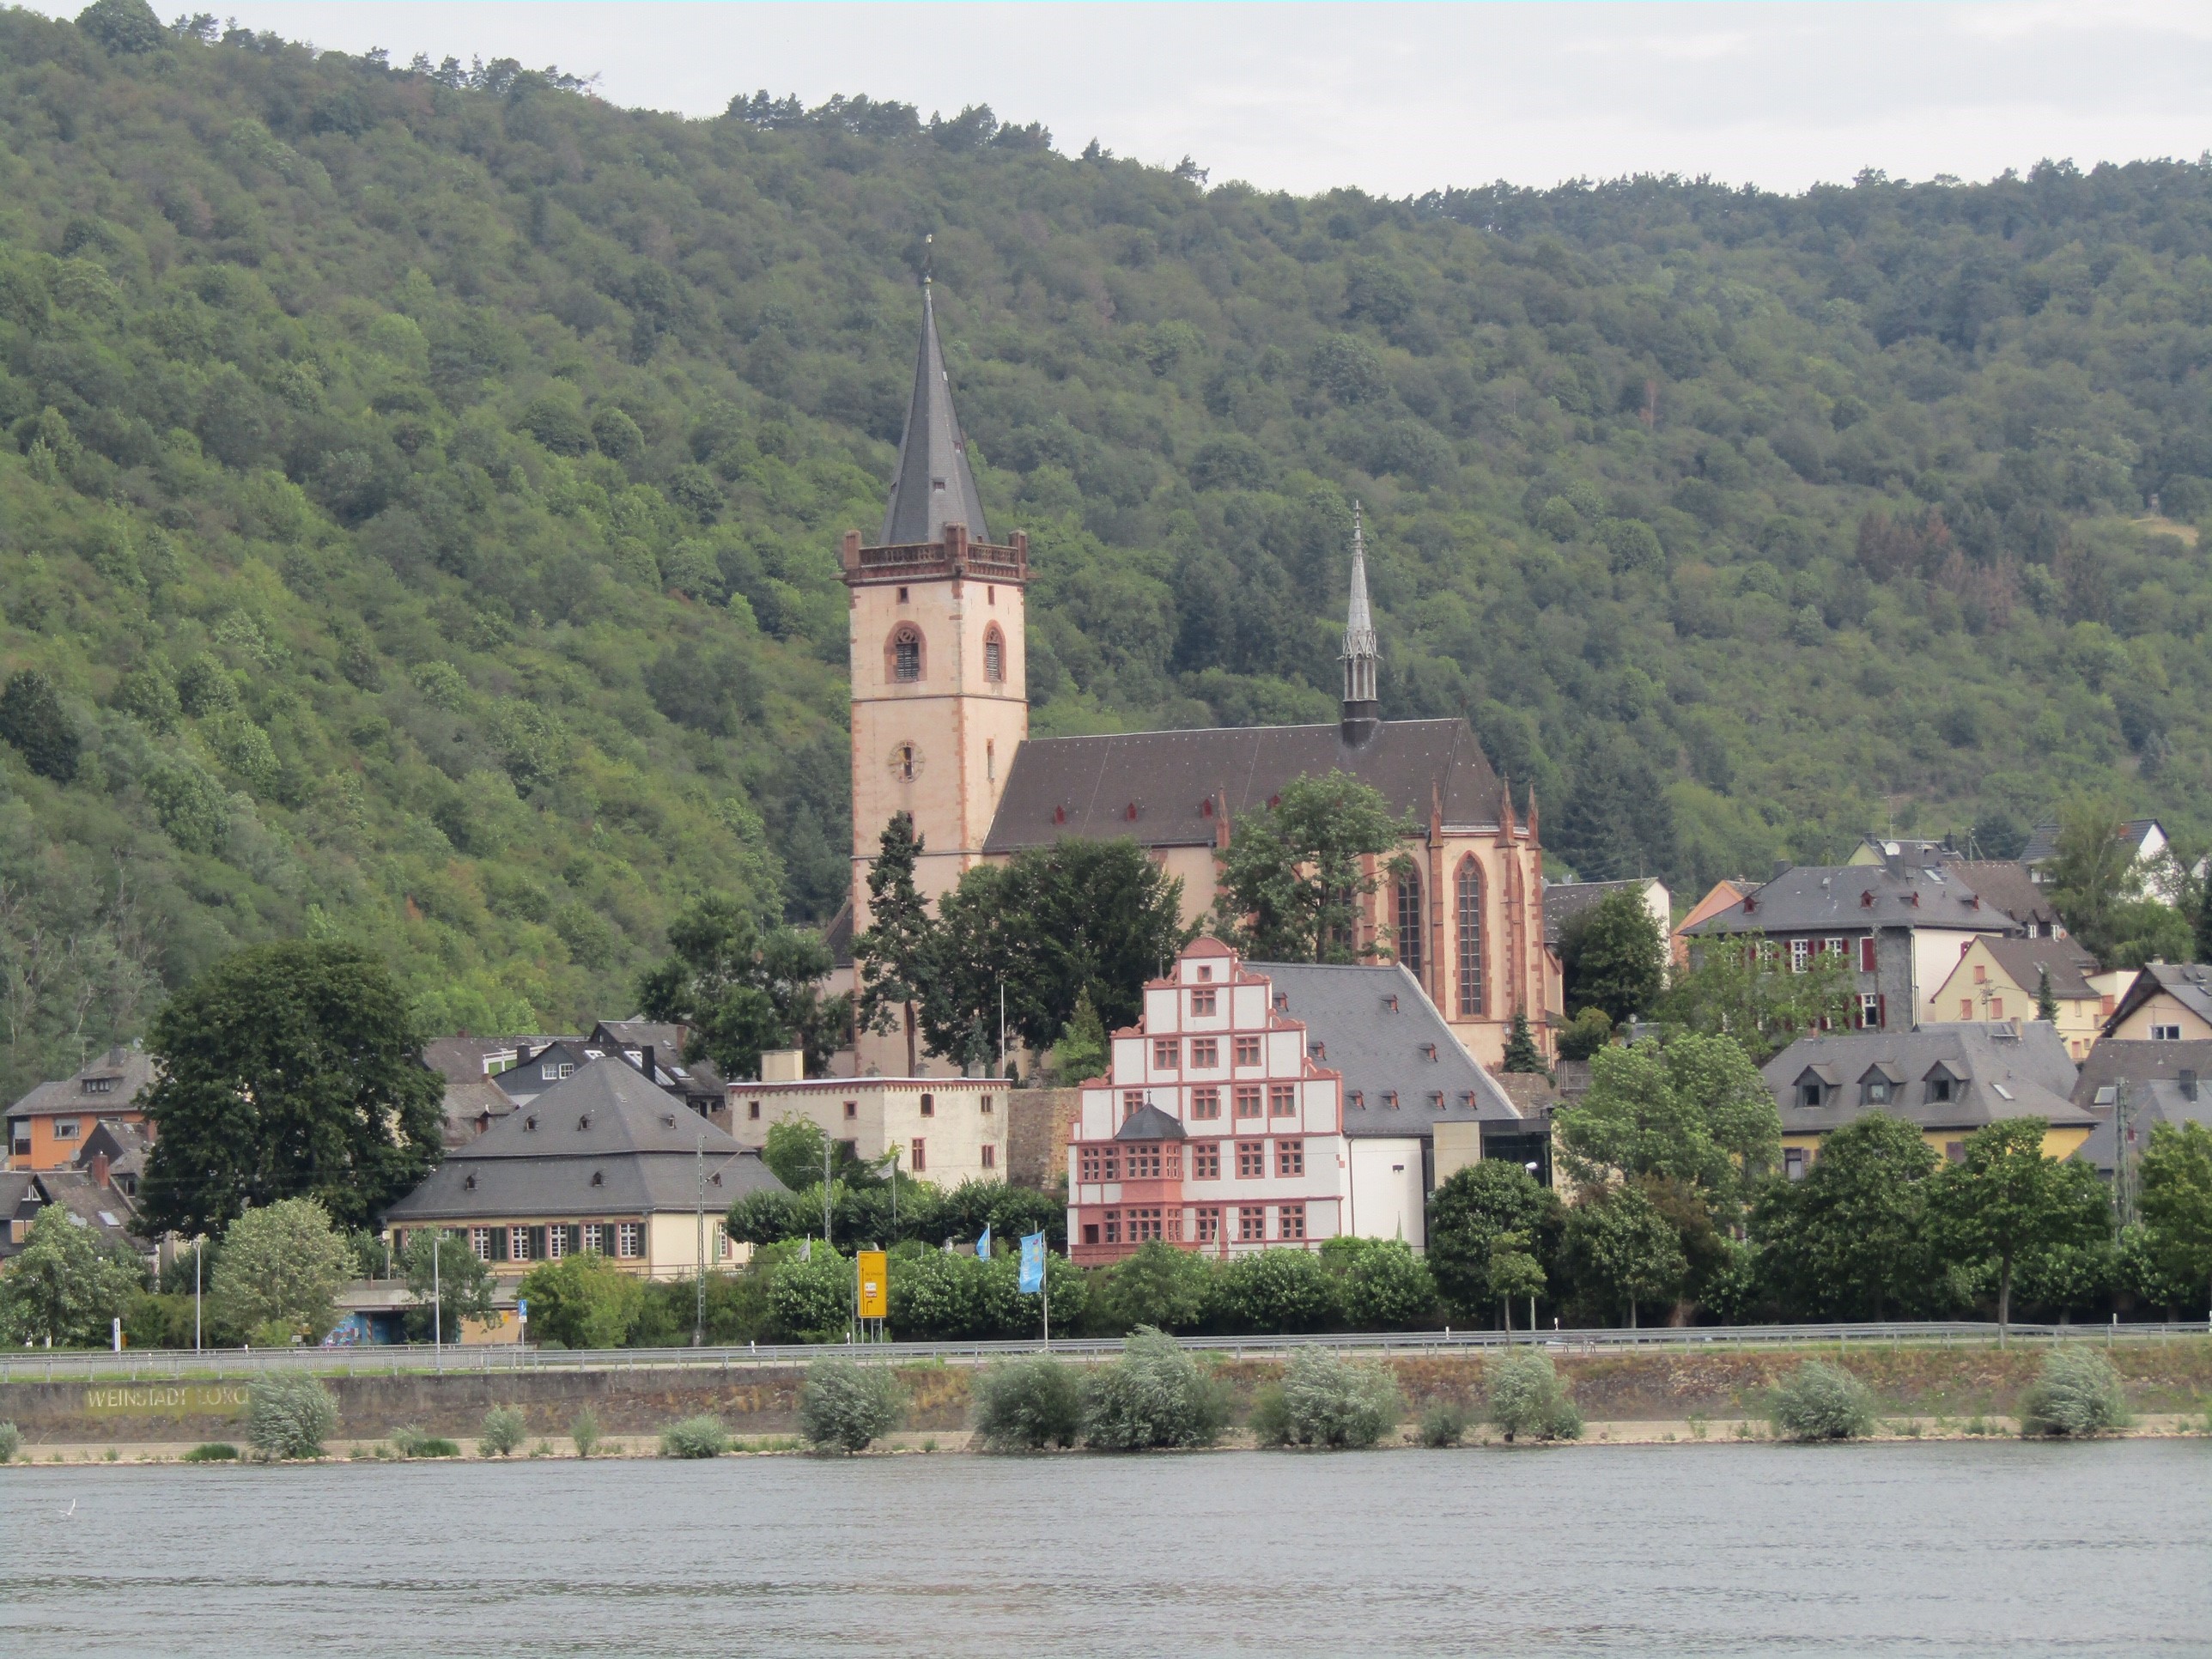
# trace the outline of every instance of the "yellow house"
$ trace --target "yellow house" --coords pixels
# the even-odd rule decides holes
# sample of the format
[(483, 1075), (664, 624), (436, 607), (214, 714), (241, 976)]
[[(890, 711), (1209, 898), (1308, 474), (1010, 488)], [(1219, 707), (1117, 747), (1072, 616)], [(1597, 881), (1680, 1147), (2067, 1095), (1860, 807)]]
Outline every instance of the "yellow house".
[(2046, 1023), (2005, 1021), (1924, 1024), (1908, 1031), (1842, 1031), (1801, 1038), (1761, 1068), (1781, 1113), (1784, 1174), (1802, 1178), (1827, 1134), (1870, 1111), (1883, 1111), (1915, 1125), (1939, 1155), (1953, 1162), (1963, 1158), (1966, 1137), (1995, 1121), (2032, 1116), (2048, 1122), (2044, 1152), (2053, 1159), (2070, 1157), (2082, 1144), (2098, 1120), (2069, 1099), (2078, 1072), (2057, 1031)]
[(763, 1081), (728, 1084), (729, 1123), (733, 1138), (750, 1150), (763, 1148), (771, 1126), (793, 1116), (811, 1121), (831, 1141), (843, 1141), (863, 1161), (874, 1162), (897, 1150), (902, 1171), (948, 1188), (969, 1180), (1005, 1179), (1010, 1095), (1006, 1083), (988, 1079), (868, 1077), (802, 1080), (796, 1052), (770, 1053), (763, 1056)]
[(2212, 969), (2199, 963), (2176, 964), (2153, 963), (2143, 967), (2104, 1026), (2104, 1036), (2123, 1040), (2192, 1041), (2212, 1038)]
[(2095, 1042), (2114, 1004), (2099, 985), (2095, 960), (2070, 940), (1979, 936), (1966, 940), (1957, 963), (1930, 998), (1931, 1006), (1946, 1020), (1983, 1022), (2038, 1019), (2039, 991), (2046, 976), (2057, 1012), (2054, 1025), (2071, 1059), (2079, 1063)]

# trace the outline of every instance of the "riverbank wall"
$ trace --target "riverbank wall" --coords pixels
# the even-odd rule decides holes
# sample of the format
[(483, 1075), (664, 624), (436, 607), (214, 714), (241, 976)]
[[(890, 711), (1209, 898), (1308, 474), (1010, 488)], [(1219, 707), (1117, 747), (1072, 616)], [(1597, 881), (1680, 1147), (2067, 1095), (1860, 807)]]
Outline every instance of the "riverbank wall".
[[(726, 1366), (648, 1365), (459, 1373), (340, 1374), (325, 1379), (337, 1400), (340, 1438), (379, 1441), (404, 1427), (459, 1439), (477, 1433), (489, 1408), (520, 1409), (532, 1436), (561, 1437), (586, 1407), (609, 1436), (651, 1435), (680, 1418), (712, 1413), (739, 1436), (769, 1437), (795, 1433), (803, 1364), (732, 1363)], [(1900, 1344), (1553, 1354), (1582, 1413), (1593, 1422), (1655, 1424), (1760, 1418), (1771, 1387), (1808, 1358), (1842, 1362), (1871, 1388), (1886, 1416), (1939, 1420), (2009, 1416), (2041, 1363), (2045, 1344)], [(235, 1377), (221, 1380), (15, 1382), (0, 1384), (0, 1421), (14, 1421), (29, 1449), (48, 1445), (131, 1447), (242, 1438), (248, 1382)], [(2179, 1336), (2115, 1343), (2108, 1351), (2136, 1413), (2203, 1414), (2212, 1404), (2212, 1336)], [(1479, 1413), (1492, 1353), (1389, 1356), (1413, 1418), (1431, 1401), (1452, 1401)], [(896, 1367), (910, 1399), (904, 1425), (909, 1434), (955, 1433), (969, 1426), (973, 1366), (932, 1362)], [(1279, 1358), (1239, 1358), (1218, 1362), (1237, 1398), (1240, 1421), (1256, 1389), (1282, 1373)]]

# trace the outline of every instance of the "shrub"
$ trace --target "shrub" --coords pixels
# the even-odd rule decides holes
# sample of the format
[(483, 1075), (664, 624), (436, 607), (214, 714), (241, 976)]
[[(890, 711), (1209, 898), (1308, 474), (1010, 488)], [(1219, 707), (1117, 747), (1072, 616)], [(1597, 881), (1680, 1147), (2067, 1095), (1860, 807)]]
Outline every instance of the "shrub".
[(21, 1450), (21, 1437), (17, 1425), (11, 1421), (0, 1421), (0, 1464), (13, 1463)]
[(817, 1449), (835, 1449), (857, 1454), (896, 1425), (904, 1405), (903, 1391), (894, 1374), (884, 1365), (863, 1365), (842, 1356), (825, 1356), (811, 1364), (801, 1394), (800, 1427), (807, 1440)]
[(993, 1451), (1035, 1450), (1074, 1445), (1081, 1424), (1081, 1393), (1072, 1368), (1047, 1356), (1000, 1361), (978, 1374), (975, 1379), (975, 1427), (980, 1443)]
[(1849, 1370), (1825, 1361), (1813, 1360), (1800, 1365), (1775, 1391), (1769, 1413), (1778, 1437), (1801, 1442), (1856, 1438), (1873, 1432), (1876, 1420), (1874, 1398), (1866, 1386)]
[(579, 1412), (572, 1422), (569, 1432), (580, 1458), (589, 1459), (601, 1443), (601, 1430), (593, 1413), (587, 1405)]
[(1423, 1410), (1419, 1424), (1419, 1437), (1422, 1445), (1434, 1449), (1458, 1445), (1468, 1425), (1471, 1418), (1466, 1408), (1456, 1401), (1436, 1400)]
[(337, 1415), (335, 1397), (317, 1378), (303, 1373), (270, 1375), (258, 1378), (248, 1389), (248, 1441), (254, 1451), (265, 1460), (313, 1457), (322, 1455), (324, 1440), (335, 1429)]
[(508, 1407), (495, 1407), (488, 1411), (484, 1418), (479, 1441), (479, 1452), (484, 1455), (507, 1456), (520, 1448), (526, 1437), (526, 1422), (520, 1409)]
[(208, 1443), (194, 1447), (183, 1455), (181, 1462), (197, 1463), (236, 1461), (240, 1455), (237, 1447), (228, 1443)]
[(2081, 1346), (2055, 1350), (2045, 1357), (2039, 1376), (2022, 1396), (2020, 1429), (2023, 1435), (2089, 1436), (2123, 1426), (2129, 1419), (2120, 1380), (2108, 1359), (2098, 1351)]
[(1539, 1352), (1511, 1354), (1487, 1365), (1486, 1415), (1510, 1443), (1521, 1437), (1544, 1440), (1579, 1438), (1583, 1425), (1550, 1359)]
[(1275, 1248), (1237, 1256), (1214, 1272), (1210, 1288), (1209, 1318), (1221, 1328), (1271, 1334), (1313, 1331), (1324, 1328), (1336, 1317), (1339, 1306), (1339, 1285), (1316, 1254), (1297, 1248)]
[(1086, 1446), (1100, 1450), (1133, 1450), (1166, 1447), (1211, 1445), (1217, 1441), (1229, 1418), (1229, 1390), (1168, 1335), (1146, 1326), (1127, 1338), (1122, 1358), (1093, 1371), (1084, 1390), (1082, 1438)]
[(659, 1438), (659, 1455), (664, 1458), (710, 1459), (721, 1455), (729, 1449), (729, 1437), (721, 1421), (714, 1416), (703, 1414), (684, 1419), (664, 1429)]
[(1255, 1434), (1273, 1443), (1338, 1448), (1370, 1448), (1399, 1422), (1402, 1401), (1395, 1377), (1381, 1361), (1352, 1363), (1326, 1348), (1307, 1348), (1294, 1354), (1281, 1383), (1265, 1394), (1253, 1418)]
[(391, 1437), (392, 1447), (398, 1455), (404, 1458), (458, 1457), (461, 1455), (459, 1447), (453, 1440), (429, 1435), (412, 1426), (404, 1426), (394, 1431)]

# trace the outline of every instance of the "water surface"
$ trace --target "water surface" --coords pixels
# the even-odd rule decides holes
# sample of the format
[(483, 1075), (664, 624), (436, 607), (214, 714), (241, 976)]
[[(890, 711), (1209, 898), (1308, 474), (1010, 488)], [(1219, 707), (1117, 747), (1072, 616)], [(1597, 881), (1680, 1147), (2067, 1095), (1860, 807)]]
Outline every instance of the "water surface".
[(14, 1468), (0, 1473), (0, 1651), (51, 1656), (480, 1655), (1580, 1654), (2133, 1654), (2212, 1651), (2212, 1442), (2142, 1441), (2083, 1445), (1710, 1446), (1013, 1460), (948, 1455), (831, 1462), (758, 1457), (696, 1463), (565, 1461), (298, 1468)]

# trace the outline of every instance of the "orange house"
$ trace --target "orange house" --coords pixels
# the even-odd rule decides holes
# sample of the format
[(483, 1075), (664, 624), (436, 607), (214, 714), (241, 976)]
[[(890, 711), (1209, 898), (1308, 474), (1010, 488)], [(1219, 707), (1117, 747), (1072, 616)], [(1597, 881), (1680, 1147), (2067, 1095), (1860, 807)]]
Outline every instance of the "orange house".
[(140, 1128), (150, 1140), (153, 1132), (143, 1109), (143, 1097), (155, 1079), (153, 1061), (140, 1049), (117, 1047), (69, 1078), (40, 1085), (9, 1109), (8, 1170), (41, 1172), (68, 1170), (76, 1164), (86, 1139), (101, 1121), (117, 1121)]

